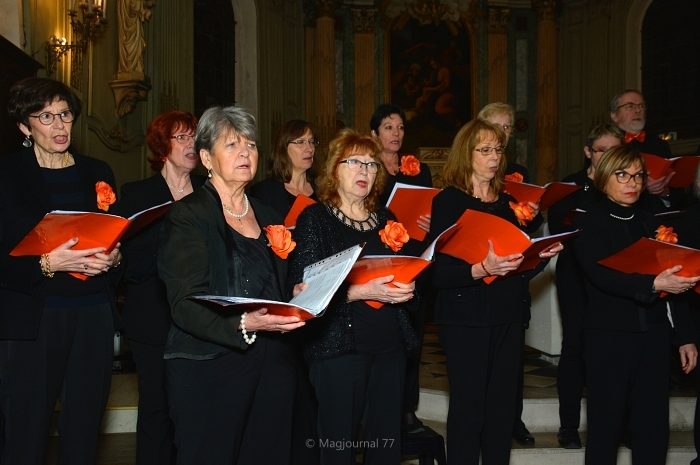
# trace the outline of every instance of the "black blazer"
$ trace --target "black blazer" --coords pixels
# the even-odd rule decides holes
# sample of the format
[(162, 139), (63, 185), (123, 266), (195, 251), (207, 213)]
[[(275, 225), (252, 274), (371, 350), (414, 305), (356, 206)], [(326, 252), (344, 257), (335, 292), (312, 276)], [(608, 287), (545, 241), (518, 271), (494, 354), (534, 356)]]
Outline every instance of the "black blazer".
[[(173, 321), (166, 341), (165, 358), (212, 359), (236, 349), (244, 350), (248, 347), (238, 329), (241, 314), (230, 309), (224, 310), (189, 299), (195, 295), (242, 295), (240, 281), (241, 277), (240, 262), (237, 257), (240, 251), (235, 250), (231, 231), (225, 220), (219, 195), (209, 181), (202, 187), (173, 205), (165, 218), (157, 263), (159, 275), (165, 284)], [(261, 228), (271, 224), (282, 224), (282, 218), (272, 209), (250, 196), (251, 207)], [(280, 291), (286, 290), (287, 263), (270, 251), (277, 273)]]
[[(170, 309), (166, 299), (165, 287), (157, 273), (157, 253), (163, 221), (155, 222), (122, 244), (123, 264), (123, 280), (126, 290), (125, 302), (121, 314), (127, 337), (143, 343), (164, 345), (171, 324)], [(158, 173), (143, 180), (127, 183), (122, 186), (120, 199), (114, 210), (115, 214), (127, 217), (145, 209), (170, 201), (175, 201), (162, 174)], [(201, 187), (206, 179), (202, 176), (191, 174), (191, 182), (194, 189)]]
[[(32, 148), (29, 148), (3, 158), (5, 169), (0, 171), (0, 339), (32, 339), (36, 338), (44, 302), (41, 286), (45, 279), (41, 273), (38, 256), (11, 257), (8, 252), (51, 210), (49, 192)], [(94, 203), (83, 205), (81, 209), (87, 211), (99, 211), (96, 201), (95, 184), (99, 181), (104, 181), (115, 187), (114, 177), (110, 168), (105, 162), (80, 155), (71, 149), (84, 192), (84, 199), (95, 199)], [(100, 289), (111, 294), (109, 280), (105, 275), (91, 278), (90, 289)]]

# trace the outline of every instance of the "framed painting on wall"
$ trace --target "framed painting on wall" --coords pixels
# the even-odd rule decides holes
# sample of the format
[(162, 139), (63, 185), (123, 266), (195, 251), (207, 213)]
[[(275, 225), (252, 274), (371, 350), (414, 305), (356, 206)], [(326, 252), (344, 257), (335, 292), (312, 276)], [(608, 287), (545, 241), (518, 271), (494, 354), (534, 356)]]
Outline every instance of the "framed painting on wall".
[(454, 21), (446, 19), (436, 21), (405, 13), (393, 20), (390, 32), (390, 82), (391, 102), (406, 111), (404, 150), (415, 151), (421, 146), (444, 147), (450, 146), (457, 130), (471, 118), (471, 50), (469, 33), (458, 20), (458, 14)]

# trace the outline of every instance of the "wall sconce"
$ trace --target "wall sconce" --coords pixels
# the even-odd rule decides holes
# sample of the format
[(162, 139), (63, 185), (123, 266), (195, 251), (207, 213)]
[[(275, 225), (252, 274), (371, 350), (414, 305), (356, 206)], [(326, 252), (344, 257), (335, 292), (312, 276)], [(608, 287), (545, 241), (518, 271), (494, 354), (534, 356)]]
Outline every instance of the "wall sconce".
[[(87, 50), (89, 43), (93, 41), (99, 34), (102, 28), (106, 23), (105, 13), (106, 9), (106, 0), (72, 0), (70, 8), (68, 10), (74, 42), (69, 44), (64, 36), (60, 38), (52, 35), (48, 40), (45, 47), (47, 52), (47, 71), (49, 75), (52, 75), (61, 59), (69, 50), (76, 50), (82, 55)], [(82, 60), (78, 58), (78, 68)]]
[(77, 48), (83, 54), (87, 49), (88, 44), (98, 36), (102, 28), (106, 23), (106, 19), (105, 15), (106, 9), (106, 0), (90, 0), (86, 1), (82, 0), (77, 1), (73, 0), (72, 5), (68, 12), (74, 37), (75, 37)]
[(76, 45), (70, 44), (67, 43), (67, 39), (64, 37), (59, 38), (55, 36), (51, 36), (46, 43), (45, 47), (47, 54), (46, 62), (48, 75), (52, 75), (57, 65), (65, 54), (70, 50), (76, 48)]

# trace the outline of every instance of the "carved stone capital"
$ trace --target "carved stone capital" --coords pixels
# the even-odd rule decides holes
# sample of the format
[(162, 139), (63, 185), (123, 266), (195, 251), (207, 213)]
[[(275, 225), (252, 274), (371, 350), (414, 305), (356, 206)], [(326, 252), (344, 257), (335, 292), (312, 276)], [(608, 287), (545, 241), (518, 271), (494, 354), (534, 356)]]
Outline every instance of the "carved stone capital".
[(115, 101), (115, 109), (117, 114), (120, 118), (132, 112), (138, 101), (146, 100), (148, 92), (151, 88), (150, 79), (141, 72), (134, 72), (130, 73), (118, 73), (117, 78), (109, 83), (112, 89)]
[(511, 13), (510, 9), (501, 7), (492, 7), (488, 9), (488, 31), (492, 33), (507, 33)]
[(373, 33), (375, 30), (376, 10), (373, 8), (352, 8), (352, 24), (354, 33)]
[(539, 21), (551, 21), (555, 19), (556, 7), (556, 0), (532, 0), (532, 4), (536, 11)]
[(334, 18), (334, 0), (319, 0), (317, 6), (317, 12), (318, 18), (325, 17)]

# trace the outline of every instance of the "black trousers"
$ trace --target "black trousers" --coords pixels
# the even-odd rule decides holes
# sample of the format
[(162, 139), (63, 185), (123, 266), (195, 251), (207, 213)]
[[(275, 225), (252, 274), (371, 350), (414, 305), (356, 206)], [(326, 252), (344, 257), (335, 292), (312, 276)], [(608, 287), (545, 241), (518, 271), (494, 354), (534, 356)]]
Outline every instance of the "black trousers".
[(434, 300), (434, 294), (422, 283), (420, 293), (414, 298), (415, 302), (409, 301), (410, 306), (407, 310), (418, 341), (418, 346), (416, 350), (407, 354), (404, 390), (403, 414), (407, 414), (415, 412), (418, 407), (420, 391), (419, 379), (420, 375), (420, 360), (424, 336), (427, 308)]
[(560, 427), (565, 428), (578, 429), (580, 425), (581, 400), (585, 383), (585, 367), (583, 354), (584, 328), (584, 314), (586, 302), (586, 296), (582, 277), (572, 252), (570, 250), (566, 255), (562, 254), (557, 264), (556, 277), (557, 295), (562, 327), (562, 345), (557, 374), (557, 389), (559, 401), (559, 407)]
[(130, 339), (129, 344), (131, 348), (138, 375), (139, 398), (138, 407), (137, 432), (136, 465), (171, 465), (174, 461), (173, 425), (170, 419), (166, 387), (165, 364), (163, 357), (163, 345), (146, 344)]
[(475, 327), (451, 325), (442, 325), (439, 330), (440, 340), (447, 357), (447, 365), (450, 388), (450, 399), (447, 423), (447, 462), (462, 465), (478, 465), (480, 455), (483, 465), (508, 465), (510, 458), (511, 440), (516, 408), (517, 379), (522, 368), (523, 331), (521, 322), (490, 327)]
[(584, 348), (588, 389), (587, 394), (587, 410), (588, 432), (585, 459), (586, 465), (615, 465), (617, 461), (617, 450), (625, 428), (629, 424), (632, 455), (632, 462), (636, 465), (665, 465), (669, 436), (669, 407), (668, 403), (669, 389), (671, 339), (668, 324), (661, 323), (653, 326), (646, 332), (635, 333), (609, 330), (586, 329), (585, 333)]
[[(322, 465), (355, 465), (356, 450), (364, 450), (364, 465), (399, 465), (401, 453), (400, 443), (403, 384), (405, 369), (405, 355), (402, 347), (390, 352), (374, 354), (356, 353), (310, 362), (311, 383), (314, 387), (318, 403), (318, 444)], [(359, 436), (360, 424), (365, 434)]]
[(288, 464), (290, 460), (290, 441), (297, 372), (293, 351), (281, 340), (284, 336), (265, 335), (261, 333), (254, 344), (250, 345), (246, 351), (234, 351), (217, 358), (208, 360), (174, 359), (166, 360), (167, 383), (171, 415), (175, 428), (175, 442), (177, 449), (177, 464), (182, 465), (231, 465)]
[(82, 300), (80, 305), (70, 306), (71, 298), (61, 298), (60, 305), (48, 306), (44, 309), (37, 339), (25, 340), (0, 341), (0, 407), (4, 421), (4, 444), (0, 461), (4, 465), (44, 465), (50, 422), (58, 398), (62, 407), (58, 422), (60, 438), (58, 465), (95, 465), (96, 449), (100, 424), (108, 397), (111, 380), (114, 332), (111, 306), (100, 296), (96, 296), (97, 304)]

